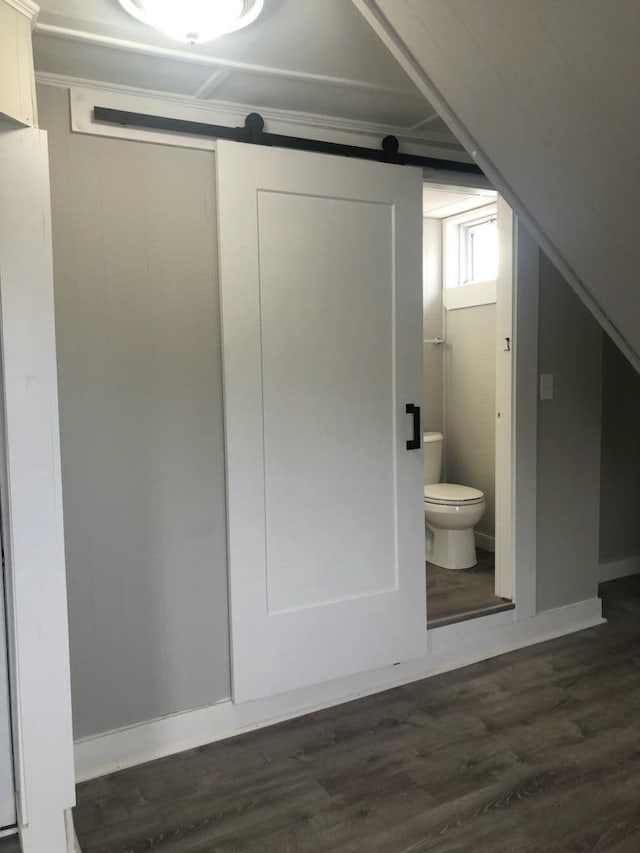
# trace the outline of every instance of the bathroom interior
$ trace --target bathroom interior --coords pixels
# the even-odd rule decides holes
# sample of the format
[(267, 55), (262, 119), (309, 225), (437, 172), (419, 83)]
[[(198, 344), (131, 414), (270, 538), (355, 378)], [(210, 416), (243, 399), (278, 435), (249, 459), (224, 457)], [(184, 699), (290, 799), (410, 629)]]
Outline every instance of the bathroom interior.
[(514, 604), (496, 582), (495, 564), (496, 514), (496, 362), (499, 351), (509, 348), (509, 341), (497, 340), (497, 298), (504, 298), (504, 282), (497, 292), (499, 234), (498, 197), (493, 190), (424, 184), (423, 195), (423, 414), (425, 545), (428, 627), (432, 628), (512, 608)]

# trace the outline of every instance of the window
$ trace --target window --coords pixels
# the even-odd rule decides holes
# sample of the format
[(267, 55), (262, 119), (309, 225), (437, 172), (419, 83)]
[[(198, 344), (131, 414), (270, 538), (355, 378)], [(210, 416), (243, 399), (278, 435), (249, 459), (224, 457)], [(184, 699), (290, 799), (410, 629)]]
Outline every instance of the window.
[(493, 215), (466, 225), (459, 225), (459, 285), (495, 280), (497, 275), (498, 245), (497, 217)]
[(448, 309), (452, 309), (492, 303), (496, 301), (496, 280), (498, 268), (498, 245), (497, 205), (494, 204), (443, 219), (443, 256), (444, 260), (443, 293), (443, 304)]

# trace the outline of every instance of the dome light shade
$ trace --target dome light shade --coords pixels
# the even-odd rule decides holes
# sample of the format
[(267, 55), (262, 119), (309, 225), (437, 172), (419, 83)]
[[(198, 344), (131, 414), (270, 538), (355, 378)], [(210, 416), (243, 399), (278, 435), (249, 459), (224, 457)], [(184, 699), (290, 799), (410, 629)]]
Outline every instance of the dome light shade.
[(121, 6), (134, 17), (175, 39), (193, 44), (210, 41), (221, 35), (243, 28), (255, 20), (262, 10), (264, 0), (119, 0)]

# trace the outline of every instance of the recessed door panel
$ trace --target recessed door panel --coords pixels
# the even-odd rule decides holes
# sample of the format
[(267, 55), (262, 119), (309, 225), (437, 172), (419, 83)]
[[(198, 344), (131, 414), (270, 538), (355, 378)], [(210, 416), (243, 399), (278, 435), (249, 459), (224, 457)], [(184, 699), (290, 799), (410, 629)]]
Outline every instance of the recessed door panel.
[(258, 196), (264, 429), (267, 593), (269, 613), (308, 607), (394, 589), (397, 581), (394, 427), (393, 359), (393, 289), (388, 286), (392, 280), (393, 210), (391, 206), (330, 198), (263, 192)]

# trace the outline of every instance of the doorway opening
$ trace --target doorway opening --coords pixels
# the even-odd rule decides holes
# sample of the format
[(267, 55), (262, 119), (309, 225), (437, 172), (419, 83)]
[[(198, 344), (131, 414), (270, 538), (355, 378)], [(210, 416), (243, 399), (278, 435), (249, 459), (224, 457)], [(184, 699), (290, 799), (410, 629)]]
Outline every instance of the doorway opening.
[(512, 350), (513, 216), (505, 201), (489, 188), (425, 184), (423, 190), (423, 422), (425, 545), (427, 626), (433, 628), (513, 608), (513, 561), (511, 557)]

